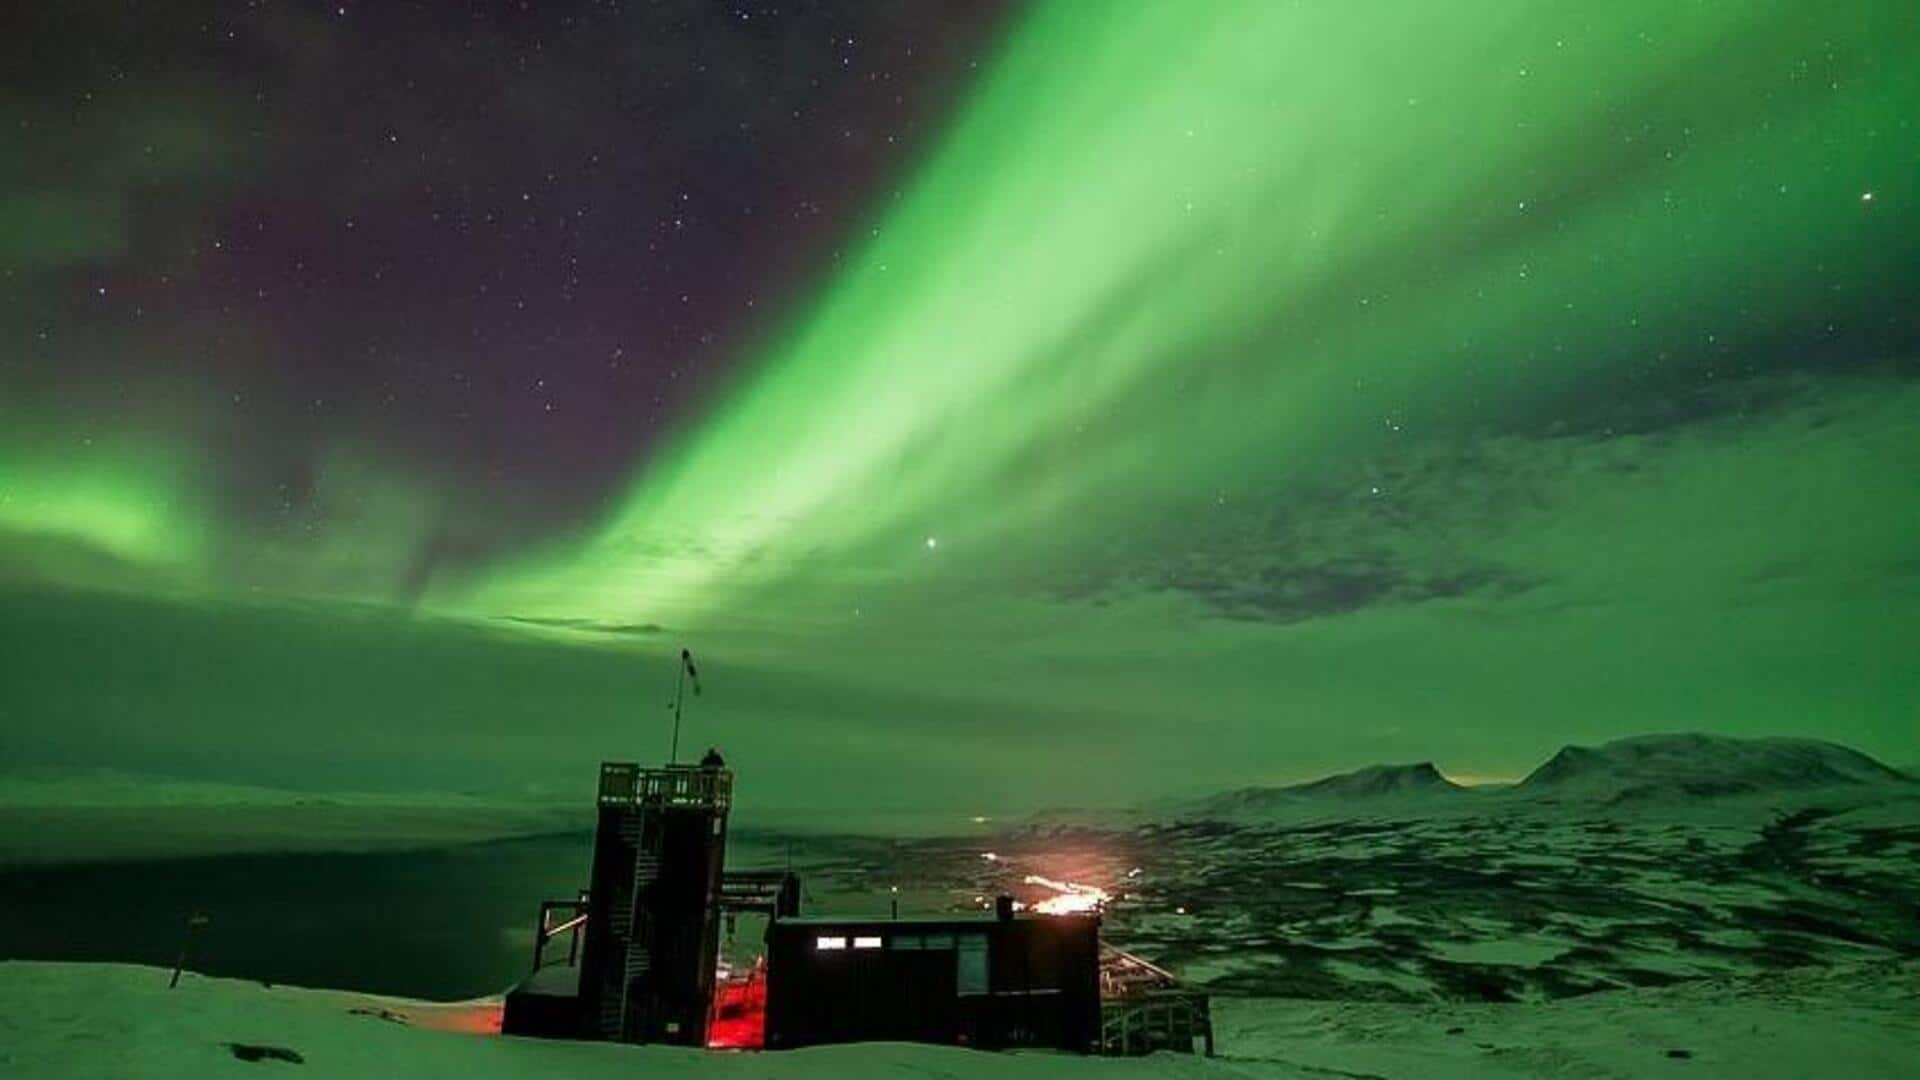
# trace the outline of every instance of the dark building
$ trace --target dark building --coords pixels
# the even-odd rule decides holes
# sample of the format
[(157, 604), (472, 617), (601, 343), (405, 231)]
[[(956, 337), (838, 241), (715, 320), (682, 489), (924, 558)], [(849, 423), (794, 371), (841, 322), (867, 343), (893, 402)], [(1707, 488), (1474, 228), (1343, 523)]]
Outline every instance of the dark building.
[[(983, 1048), (1047, 1047), (1081, 1053), (1133, 1054), (1213, 1048), (1207, 1000), (1149, 962), (1101, 945), (1099, 915), (1015, 913), (1012, 898), (1000, 897), (992, 913), (901, 918), (801, 916), (799, 880), (787, 870), (723, 872), (733, 777), (714, 756), (705, 763), (643, 770), (633, 763), (603, 763), (599, 777), (598, 820), (589, 890), (569, 899), (543, 901), (534, 940), (533, 972), (507, 995), (501, 1029), (509, 1035), (704, 1046), (781, 1049), (864, 1040), (920, 1041)], [(715, 986), (720, 922), (743, 912), (766, 918), (766, 955), (746, 978)]]
[(776, 919), (768, 928), (765, 1046), (771, 1049), (863, 1040), (899, 1040), (968, 1045), (981, 1048), (1050, 1047), (1085, 1053), (1098, 1048), (1101, 1021), (1098, 915), (1016, 915), (1004, 901), (995, 915), (903, 919), (810, 917)]
[[(535, 972), (508, 996), (502, 1025), (505, 1033), (704, 1046), (716, 964), (727, 817), (731, 799), (732, 773), (716, 766), (670, 765), (661, 769), (642, 769), (632, 763), (608, 762), (601, 766), (595, 848), (588, 895), (581, 900), (544, 903), (536, 943)], [(562, 933), (574, 934), (565, 963), (543, 964), (546, 942)], [(551, 912), (570, 905), (577, 914), (556, 926)]]

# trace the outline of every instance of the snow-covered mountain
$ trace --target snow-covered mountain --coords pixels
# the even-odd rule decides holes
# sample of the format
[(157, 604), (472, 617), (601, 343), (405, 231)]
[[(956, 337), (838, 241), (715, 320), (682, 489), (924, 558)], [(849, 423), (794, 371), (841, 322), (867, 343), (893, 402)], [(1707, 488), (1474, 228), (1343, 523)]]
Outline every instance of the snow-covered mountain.
[(1920, 797), (1920, 774), (1899, 771), (1848, 747), (1815, 739), (1734, 737), (1683, 733), (1629, 737), (1594, 747), (1566, 746), (1516, 785), (1469, 788), (1450, 781), (1430, 763), (1374, 766), (1295, 785), (1245, 787), (1202, 798), (1142, 805), (1132, 813), (1139, 820), (1279, 821), (1312, 818), (1497, 811), (1574, 806), (1627, 808), (1643, 804), (1688, 804), (1703, 810), (1745, 798), (1844, 795), (1876, 800), (1888, 796), (1905, 801)]
[(1387, 796), (1419, 795), (1453, 793), (1462, 790), (1460, 786), (1447, 779), (1429, 761), (1407, 765), (1378, 765), (1280, 789), (1299, 797), (1371, 798)]
[(1247, 787), (1179, 806), (1183, 816), (1233, 818), (1261, 815), (1275, 810), (1329, 803), (1356, 804), (1415, 801), (1458, 795), (1466, 790), (1444, 777), (1430, 762), (1399, 765), (1377, 765), (1304, 783), (1277, 787)]
[(1826, 741), (1792, 738), (1743, 739), (1701, 734), (1662, 734), (1621, 739), (1595, 747), (1566, 746), (1512, 789), (1515, 796), (1602, 803), (1798, 793), (1821, 789), (1914, 784), (1911, 778), (1857, 751)]

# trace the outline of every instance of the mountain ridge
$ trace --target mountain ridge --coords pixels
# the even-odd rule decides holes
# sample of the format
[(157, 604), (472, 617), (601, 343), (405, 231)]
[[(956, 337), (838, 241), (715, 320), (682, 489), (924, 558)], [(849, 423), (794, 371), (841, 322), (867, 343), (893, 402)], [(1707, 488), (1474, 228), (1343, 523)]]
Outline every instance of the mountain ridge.
[(1310, 812), (1469, 806), (1550, 804), (1604, 806), (1681, 802), (1706, 803), (1727, 799), (1839, 789), (1870, 791), (1879, 787), (1920, 792), (1920, 775), (1895, 769), (1859, 751), (1825, 740), (1781, 737), (1745, 738), (1694, 733), (1666, 733), (1626, 737), (1593, 746), (1567, 744), (1514, 785), (1467, 787), (1447, 779), (1431, 762), (1375, 765), (1291, 785), (1244, 787), (1173, 804), (1177, 816), (1227, 819)]
[(1562, 748), (1513, 788), (1516, 796), (1615, 802), (1660, 798), (1705, 799), (1869, 785), (1915, 783), (1911, 777), (1847, 746), (1818, 739), (1775, 737), (1749, 739), (1693, 733), (1630, 736), (1593, 747), (1570, 745)]
[(1248, 786), (1201, 799), (1185, 808), (1190, 812), (1234, 815), (1254, 812), (1278, 806), (1308, 804), (1319, 801), (1366, 802), (1394, 799), (1423, 798), (1461, 793), (1467, 789), (1447, 779), (1430, 761), (1414, 763), (1374, 765), (1309, 781), (1279, 786)]

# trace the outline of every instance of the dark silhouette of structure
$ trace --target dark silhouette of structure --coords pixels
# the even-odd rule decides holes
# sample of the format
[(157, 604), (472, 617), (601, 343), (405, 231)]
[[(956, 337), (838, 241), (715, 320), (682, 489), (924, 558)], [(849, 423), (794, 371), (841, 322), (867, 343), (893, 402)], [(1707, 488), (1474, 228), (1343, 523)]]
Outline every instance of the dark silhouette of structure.
[[(1134, 1054), (1213, 1047), (1207, 1000), (1145, 961), (1100, 945), (1100, 915), (1017, 912), (1012, 897), (999, 897), (992, 912), (909, 918), (801, 916), (799, 879), (789, 871), (723, 872), (733, 778), (714, 749), (699, 764), (646, 769), (627, 762), (602, 763), (590, 889), (571, 899), (543, 901), (535, 936), (533, 972), (507, 995), (501, 1030), (509, 1035), (704, 1046), (785, 1048), (863, 1040), (905, 1040), (996, 1048), (1047, 1047), (1082, 1053)], [(767, 918), (765, 962), (715, 995), (720, 924), (745, 911)]]
[(863, 1040), (898, 1040), (967, 1045), (981, 1048), (1048, 1047), (1084, 1053), (1096, 1050), (1100, 1032), (1099, 915), (1014, 914), (1010, 898), (1003, 898), (997, 912), (974, 917), (886, 918), (803, 917), (778, 920), (769, 926), (765, 1046), (782, 1049)]
[(588, 919), (580, 982), (581, 1007), (598, 1037), (623, 1041), (703, 1046), (718, 948), (718, 913), (732, 777), (725, 769), (694, 766), (643, 770), (630, 763), (602, 764), (598, 801), (599, 819), (589, 894), (594, 909), (605, 917)]
[[(716, 964), (727, 818), (731, 803), (732, 775), (725, 768), (675, 765), (645, 770), (632, 763), (610, 762), (600, 766), (598, 817), (589, 892), (581, 900), (544, 902), (535, 942), (535, 972), (508, 996), (502, 1028), (506, 1033), (704, 1046)], [(563, 933), (572, 935), (565, 965), (545, 963), (547, 942)], [(571, 916), (556, 925), (551, 914), (571, 909)]]

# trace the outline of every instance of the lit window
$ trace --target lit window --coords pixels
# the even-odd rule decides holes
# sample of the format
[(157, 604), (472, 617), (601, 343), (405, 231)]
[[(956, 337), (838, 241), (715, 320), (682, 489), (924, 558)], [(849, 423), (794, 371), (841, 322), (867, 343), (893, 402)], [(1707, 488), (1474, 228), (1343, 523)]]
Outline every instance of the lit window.
[(819, 936), (816, 940), (816, 950), (841, 950), (847, 948), (847, 939), (843, 936)]
[(882, 938), (878, 936), (858, 936), (853, 939), (852, 947), (856, 949), (878, 949), (882, 947)]

